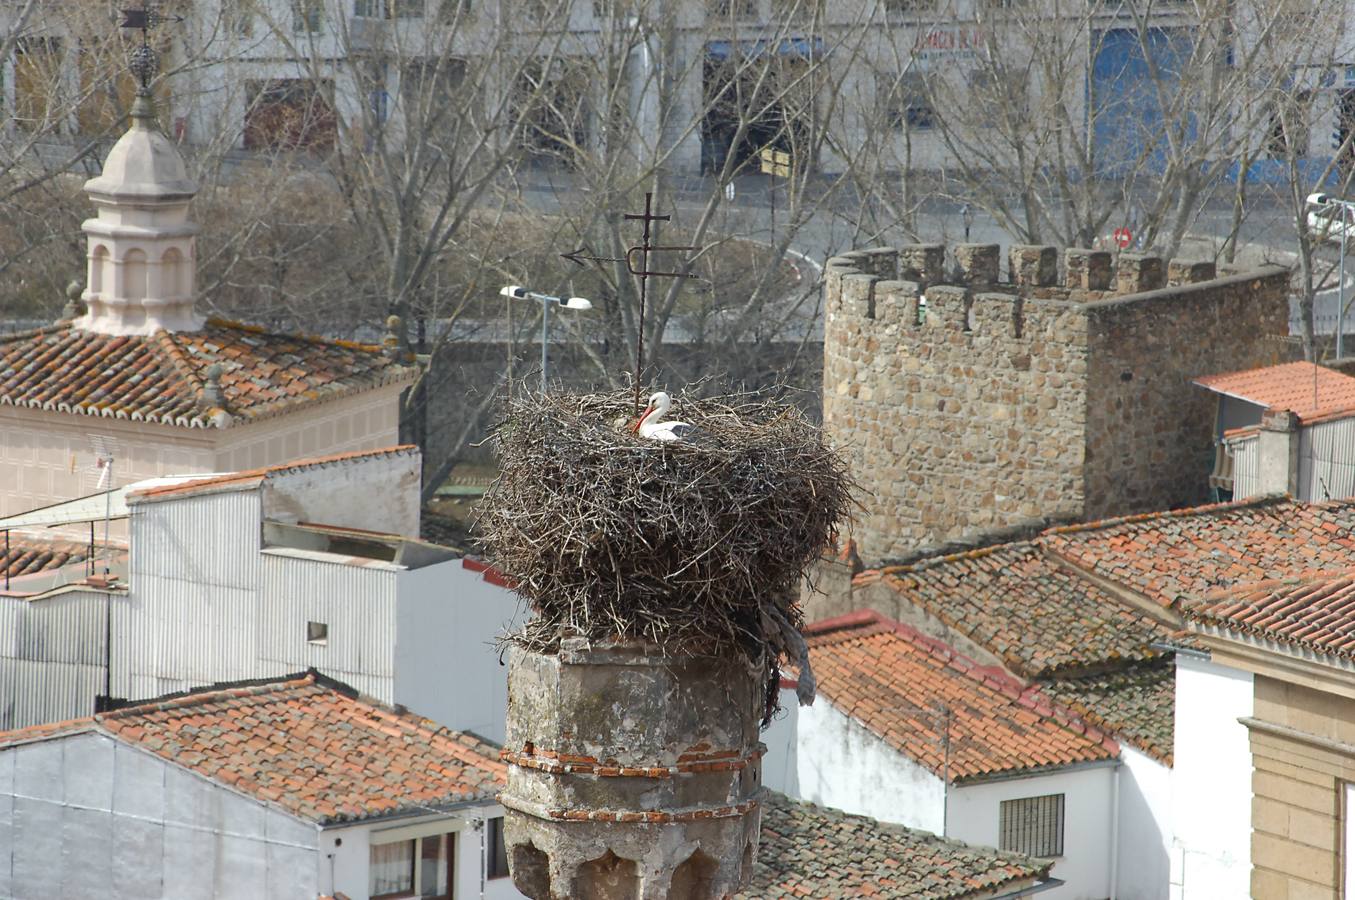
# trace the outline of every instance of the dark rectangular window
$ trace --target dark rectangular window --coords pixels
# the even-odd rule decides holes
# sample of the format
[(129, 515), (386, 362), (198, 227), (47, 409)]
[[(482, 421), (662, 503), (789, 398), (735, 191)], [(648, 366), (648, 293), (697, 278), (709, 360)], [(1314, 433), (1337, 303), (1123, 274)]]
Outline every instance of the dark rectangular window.
[(492, 879), (507, 877), (509, 872), (503, 828), (504, 824), (503, 816), (488, 820), (488, 877)]
[(1000, 802), (1000, 849), (1042, 858), (1052, 858), (1063, 856), (1065, 794), (1053, 794)]
[(925, 78), (919, 72), (906, 72), (899, 75), (891, 85), (886, 78), (881, 78), (884, 89), (880, 91), (884, 99), (886, 120), (892, 128), (899, 129), (907, 128), (917, 130), (931, 129), (934, 125), (934, 114)]
[(294, 32), (308, 32), (312, 33), (320, 31), (322, 13), (321, 0), (292, 0), (292, 23)]

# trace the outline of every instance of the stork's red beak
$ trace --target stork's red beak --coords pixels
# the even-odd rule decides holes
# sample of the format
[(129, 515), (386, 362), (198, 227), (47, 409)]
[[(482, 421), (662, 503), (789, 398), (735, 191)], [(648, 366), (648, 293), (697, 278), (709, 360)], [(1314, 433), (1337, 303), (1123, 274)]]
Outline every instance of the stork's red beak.
[(632, 433), (637, 433), (642, 423), (643, 423), (650, 413), (654, 411), (655, 407), (651, 405), (645, 409), (632, 427)]

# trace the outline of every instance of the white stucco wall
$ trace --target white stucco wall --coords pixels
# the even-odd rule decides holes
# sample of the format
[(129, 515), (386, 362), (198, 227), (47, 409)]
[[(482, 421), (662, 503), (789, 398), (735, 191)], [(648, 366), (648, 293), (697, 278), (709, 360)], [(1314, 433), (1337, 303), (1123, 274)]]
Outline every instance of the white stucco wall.
[(269, 418), (220, 430), (213, 471), (234, 471), (258, 468), (304, 458), (388, 447), (399, 443), (399, 398), (406, 384), (393, 384), (303, 407)]
[(1065, 795), (1064, 855), (1055, 861), (1051, 875), (1064, 881), (1065, 885), (1043, 895), (1054, 900), (1097, 900), (1110, 896), (1110, 882), (1114, 780), (1118, 764), (1100, 764), (1028, 777), (953, 786), (948, 795), (946, 835), (969, 843), (993, 847), (998, 846), (1000, 835), (1000, 805), (1002, 801), (1061, 793)]
[(519, 597), (508, 589), (486, 581), (480, 573), (465, 567), (460, 559), (398, 574), (395, 651), (395, 700), (420, 714), (456, 730), (468, 730), (499, 744), (504, 740), (507, 697), (507, 669), (501, 662), (495, 644), (499, 636), (511, 628), (519, 609)]
[(452, 832), (456, 833), (454, 897), (493, 900), (512, 900), (523, 896), (513, 885), (510, 877), (488, 879), (488, 830), (483, 824), (486, 819), (504, 814), (501, 807), (491, 804), (439, 817), (428, 817), (421, 819), (400, 819), (389, 822), (328, 829), (323, 832), (320, 842), (324, 870), (321, 875), (321, 885), (330, 892), (340, 891), (352, 900), (369, 900), (371, 846), (384, 840), (403, 840)]
[(853, 719), (840, 712), (821, 695), (812, 706), (798, 710), (799, 733), (797, 767), (800, 797), (815, 803), (940, 834), (944, 831), (945, 786), (940, 778), (893, 749)]
[(168, 475), (236, 471), (284, 463), (294, 459), (393, 446), (399, 442), (399, 396), (405, 385), (393, 384), (328, 402), (312, 404), (256, 423), (225, 428), (188, 428), (0, 405), (0, 518), (95, 492), (99, 474), (93, 467), (92, 436), (107, 438), (116, 455), (112, 486)]
[(1174, 769), (1171, 778), (1173, 820), (1171, 858), (1171, 899), (1228, 900), (1250, 896), (1251, 789), (1252, 765), (1248, 731), (1237, 720), (1254, 714), (1254, 690), (1252, 674), (1203, 659), (1177, 653)]
[(1120, 771), (1117, 882), (1116, 897), (1120, 900), (1166, 900), (1169, 892), (1171, 829), (1172, 816), (1171, 769), (1144, 753), (1122, 744), (1123, 766)]
[(794, 799), (801, 799), (798, 769), (798, 726), (800, 710), (794, 689), (782, 687), (779, 692), (779, 704), (781, 708), (771, 723), (760, 735), (760, 739), (767, 749), (762, 761), (762, 785)]
[(84, 734), (0, 750), (0, 898), (93, 897), (133, 900), (156, 897), (196, 900), (293, 900), (317, 896), (317, 828), (140, 750), (99, 734)]
[(346, 527), (418, 537), (420, 516), (421, 456), (417, 451), (410, 451), (357, 458), (324, 465), (270, 474), (263, 484), (263, 515), (270, 520), (294, 524), (300, 522)]

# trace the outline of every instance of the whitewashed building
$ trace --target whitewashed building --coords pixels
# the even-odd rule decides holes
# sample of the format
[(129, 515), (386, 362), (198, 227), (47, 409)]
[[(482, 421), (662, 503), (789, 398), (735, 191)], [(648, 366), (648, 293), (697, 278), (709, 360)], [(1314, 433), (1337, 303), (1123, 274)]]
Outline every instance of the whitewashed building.
[(817, 623), (805, 630), (820, 695), (813, 706), (796, 709), (793, 691), (783, 686), (782, 705), (788, 713), (763, 736), (769, 748), (764, 767), (764, 784), (811, 802), (977, 844), (1055, 860), (1051, 876), (1064, 882), (1050, 897), (1089, 898), (1144, 896), (1114, 889), (1118, 857), (1116, 793), (1124, 777), (1121, 744), (1046, 696), (994, 667), (983, 667), (944, 644), (874, 612), (864, 611)]
[(1175, 812), (1171, 851), (1171, 900), (1243, 900), (1251, 895), (1252, 759), (1248, 729), (1242, 722), (1254, 714), (1254, 674), (1213, 660), (1208, 652), (1180, 648), (1177, 653), (1176, 740), (1171, 787)]
[(495, 747), (410, 713), (361, 698), (345, 686), (309, 672), (272, 681), (243, 683), (149, 702), (64, 723), (0, 733), (0, 896), (22, 898), (48, 896), (183, 900), (306, 900), (338, 896), (361, 900), (377, 895), (500, 900), (522, 896), (513, 887), (501, 847), (502, 810), (494, 800), (505, 775)]
[[(16, 677), (9, 694), (8, 728), (91, 714), (98, 694), (132, 700), (232, 680), (275, 676), (314, 667), (384, 703), (406, 705), (449, 727), (501, 741), (506, 703), (506, 680), (494, 644), (517, 613), (517, 598), (493, 572), (456, 552), (419, 541), (420, 453), (413, 447), (398, 447), (123, 490), (130, 539), (126, 578), (107, 583), (77, 583), (35, 593), (0, 594), (0, 609), (23, 637), (21, 647), (0, 646), (0, 663), (10, 658)], [(72, 518), (82, 518), (89, 503), (68, 503)], [(61, 507), (45, 511), (60, 520)]]

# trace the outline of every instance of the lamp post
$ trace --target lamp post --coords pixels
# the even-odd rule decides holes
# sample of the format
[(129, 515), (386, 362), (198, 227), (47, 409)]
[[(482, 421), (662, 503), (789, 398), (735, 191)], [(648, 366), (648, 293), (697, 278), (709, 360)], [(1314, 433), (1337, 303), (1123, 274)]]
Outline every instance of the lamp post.
[(970, 239), (970, 233), (974, 218), (974, 214), (969, 204), (965, 203), (960, 210), (963, 223), (965, 240), (967, 244)]
[(541, 303), (543, 312), (541, 350), (541, 393), (545, 394), (547, 387), (547, 372), (549, 329), (549, 311), (552, 305), (571, 310), (584, 311), (592, 309), (592, 305), (589, 300), (579, 297), (564, 298), (535, 292), (518, 285), (508, 285), (501, 289), (500, 294), (511, 299), (524, 299), (535, 300)]

